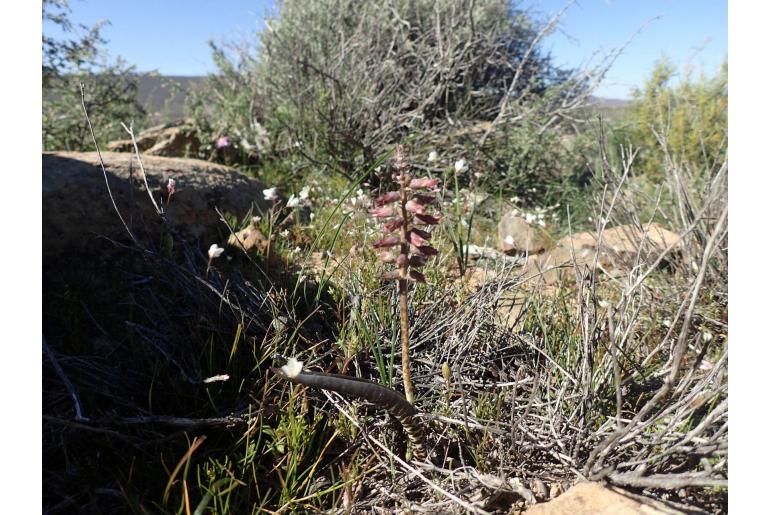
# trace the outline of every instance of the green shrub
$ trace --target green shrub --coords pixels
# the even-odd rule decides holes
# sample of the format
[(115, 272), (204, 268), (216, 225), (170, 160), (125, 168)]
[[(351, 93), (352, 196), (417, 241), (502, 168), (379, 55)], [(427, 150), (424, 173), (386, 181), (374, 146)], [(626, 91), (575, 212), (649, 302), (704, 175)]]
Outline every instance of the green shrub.
[(228, 58), (224, 48), (214, 46), (214, 58), (219, 70), (191, 102), (202, 133), (242, 132), (233, 139), (243, 147), (252, 147), (267, 134), (272, 154), (296, 160), (296, 168), (325, 168), (349, 178), (409, 134), (419, 141), (480, 121), (497, 119), (496, 128), (502, 129), (509, 123), (521, 128), (534, 116), (557, 129), (559, 122), (550, 119), (557, 106), (579, 104), (588, 84), (571, 70), (558, 69), (538, 45), (538, 34), (545, 26), (503, 0), (488, 0), (475, 2), (390, 0), (384, 4), (351, 0), (282, 1), (278, 18), (268, 21), (256, 47), (249, 41), (230, 46), (232, 58)]
[(713, 77), (700, 76), (697, 80), (693, 79), (690, 72), (686, 72), (677, 86), (670, 83), (676, 74), (675, 67), (664, 58), (656, 66), (643, 88), (634, 91), (634, 100), (628, 121), (627, 137), (639, 151), (635, 169), (656, 180), (663, 176), (663, 169), (667, 162), (674, 162), (689, 168), (694, 177), (710, 177), (724, 161), (727, 151), (727, 62), (725, 61)]
[(59, 40), (43, 34), (43, 61), (42, 68), (43, 88), (42, 143), (44, 150), (91, 150), (90, 133), (82, 110), (80, 84), (86, 84), (86, 104), (99, 144), (118, 138), (124, 133), (119, 123), (142, 122), (146, 113), (137, 100), (137, 94), (139, 79), (133, 66), (128, 66), (120, 57), (113, 63), (109, 62), (102, 47), (105, 41), (100, 35), (101, 23), (89, 29), (81, 26), (77, 31), (68, 18), (69, 9), (67, 0), (43, 0), (43, 19), (59, 26), (65, 33), (74, 34), (80, 33), (79, 39)]

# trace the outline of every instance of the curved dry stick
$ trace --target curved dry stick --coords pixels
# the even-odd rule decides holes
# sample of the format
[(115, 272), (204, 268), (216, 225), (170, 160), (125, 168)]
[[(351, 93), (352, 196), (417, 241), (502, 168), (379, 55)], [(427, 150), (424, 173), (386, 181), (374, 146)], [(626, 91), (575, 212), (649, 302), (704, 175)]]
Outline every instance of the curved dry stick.
[(415, 457), (421, 460), (427, 460), (428, 456), (423, 429), (418, 417), (420, 412), (399, 392), (368, 380), (343, 375), (303, 371), (292, 377), (283, 372), (280, 368), (272, 368), (273, 372), (280, 377), (293, 383), (313, 387), (363, 399), (387, 410), (402, 426), (412, 444)]

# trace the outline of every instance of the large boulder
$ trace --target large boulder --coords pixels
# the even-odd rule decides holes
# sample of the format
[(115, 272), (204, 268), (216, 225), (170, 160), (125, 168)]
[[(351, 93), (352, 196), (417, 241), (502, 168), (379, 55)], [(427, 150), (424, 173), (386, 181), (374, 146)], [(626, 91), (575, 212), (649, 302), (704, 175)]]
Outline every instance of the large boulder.
[[(267, 187), (259, 181), (240, 174), (232, 168), (194, 159), (142, 156), (150, 191), (158, 206), (163, 209), (168, 232), (205, 246), (226, 241), (228, 232), (214, 208), (241, 219), (247, 215), (255, 203), (263, 212), (271, 208), (261, 192)], [(127, 232), (113, 208), (96, 152), (45, 152), (42, 159), (43, 189), (43, 259), (69, 251), (80, 251), (93, 244), (102, 236), (127, 242)], [(136, 156), (132, 154), (104, 152), (102, 156), (107, 174), (107, 179), (118, 210), (138, 239), (149, 241), (161, 233), (162, 220), (149, 197)], [(176, 180), (175, 191), (169, 203), (167, 185), (170, 178)]]
[(504, 253), (523, 253), (534, 254), (539, 253), (551, 247), (553, 243), (548, 235), (540, 228), (531, 226), (526, 220), (512, 213), (508, 213), (503, 216), (498, 224), (498, 236), (500, 248)]
[(604, 271), (622, 271), (641, 263), (652, 264), (664, 250), (672, 246), (670, 257), (678, 252), (682, 243), (680, 236), (656, 223), (649, 223), (641, 226), (626, 225), (605, 229), (601, 235), (593, 232), (577, 233), (560, 239), (554, 248), (539, 255), (530, 257), (526, 266), (528, 273), (542, 277), (546, 284), (554, 284), (570, 276), (574, 276), (574, 267), (593, 269), (595, 263)]
[[(201, 146), (194, 129), (189, 121), (178, 121), (152, 127), (140, 132), (136, 138), (137, 146), (143, 155), (148, 155), (172, 157), (183, 157), (196, 155)], [(117, 152), (134, 152), (133, 142), (129, 139), (112, 141), (107, 144), (107, 150)]]
[(651, 499), (637, 497), (633, 498), (618, 491), (593, 482), (583, 482), (576, 485), (563, 494), (548, 502), (532, 506), (526, 511), (526, 515), (560, 515), (564, 514), (579, 515), (670, 515), (685, 513), (662, 502)]

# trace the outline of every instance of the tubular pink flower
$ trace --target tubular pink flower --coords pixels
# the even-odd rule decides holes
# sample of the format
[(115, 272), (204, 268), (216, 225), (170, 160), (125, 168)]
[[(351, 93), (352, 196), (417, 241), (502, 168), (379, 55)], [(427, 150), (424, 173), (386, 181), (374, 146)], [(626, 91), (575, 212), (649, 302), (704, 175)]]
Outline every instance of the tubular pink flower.
[(425, 214), (416, 214), (415, 217), (422, 223), (428, 225), (436, 225), (440, 223), (440, 218), (431, 215)]
[(413, 280), (413, 281), (422, 283), (426, 283), (426, 279), (424, 275), (424, 274), (415, 270), (410, 270), (409, 273), (409, 279)]
[(380, 248), (393, 246), (398, 245), (400, 241), (399, 237), (395, 236), (388, 236), (374, 243), (373, 246), (375, 248)]
[(400, 218), (391, 220), (384, 224), (383, 225), (383, 230), (385, 233), (389, 233), (393, 232), (398, 229), (403, 225), (403, 220)]
[(381, 280), (392, 280), (399, 279), (399, 271), (397, 270), (393, 270), (385, 272), (381, 275)]
[(414, 232), (414, 230), (410, 230), (407, 234), (410, 243), (418, 247), (424, 245), (427, 240), (420, 235)]
[(439, 181), (438, 179), (433, 179), (425, 177), (426, 178), (422, 178), (412, 179), (409, 183), (409, 187), (413, 189), (424, 189), (433, 188), (437, 186)]
[(436, 204), (437, 200), (436, 196), (432, 195), (420, 194), (415, 194), (413, 198), (421, 204), (426, 206)]
[(425, 208), (418, 202), (414, 200), (410, 200), (406, 202), (405, 207), (407, 211), (418, 214), (425, 214)]
[(438, 255), (438, 250), (433, 247), (429, 245), (419, 245), (421, 246), (416, 246), (417, 250), (421, 255), (426, 257)]
[(387, 206), (383, 207), (379, 207), (369, 210), (370, 215), (376, 218), (385, 218), (394, 216), (395, 214), (393, 207)]
[(412, 267), (421, 267), (425, 265), (427, 260), (425, 256), (418, 254), (413, 254), (409, 259), (409, 265)]
[(381, 206), (392, 203), (400, 199), (400, 192), (396, 191), (391, 191), (375, 199), (374, 202), (375, 206)]
[(378, 255), (378, 258), (384, 263), (391, 264), (396, 262), (397, 258), (397, 257), (394, 253), (390, 252), (383, 252)]
[(431, 239), (431, 234), (423, 230), (415, 228), (414, 227), (411, 231), (422, 238), (427, 241)]
[(399, 267), (407, 266), (409, 261), (407, 256), (404, 254), (399, 254), (397, 258), (396, 259), (396, 265)]

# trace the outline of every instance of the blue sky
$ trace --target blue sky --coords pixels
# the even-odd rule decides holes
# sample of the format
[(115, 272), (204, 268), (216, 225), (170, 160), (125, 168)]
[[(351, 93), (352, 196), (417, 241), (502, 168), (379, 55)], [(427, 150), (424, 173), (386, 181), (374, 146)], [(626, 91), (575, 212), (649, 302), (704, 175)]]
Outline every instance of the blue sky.
[[(596, 51), (606, 52), (625, 43), (628, 38), (650, 19), (660, 17), (646, 25), (616, 62), (597, 93), (600, 97), (629, 98), (631, 87), (641, 85), (650, 72), (655, 61), (665, 54), (678, 66), (690, 62), (695, 73), (713, 74), (727, 54), (727, 0), (581, 0), (570, 7), (562, 21), (559, 32), (544, 40), (544, 48), (552, 53), (557, 64), (572, 66), (584, 65)], [(207, 42), (235, 39), (262, 29), (264, 16), (274, 14), (275, 0), (206, 0), (70, 0), (71, 20), (90, 26), (100, 20), (108, 19), (112, 24), (103, 29), (111, 56), (121, 56), (141, 71), (156, 70), (165, 75), (200, 75), (214, 71)], [(545, 16), (557, 13), (565, 4), (565, 0), (526, 0), (520, 4)]]

